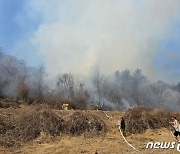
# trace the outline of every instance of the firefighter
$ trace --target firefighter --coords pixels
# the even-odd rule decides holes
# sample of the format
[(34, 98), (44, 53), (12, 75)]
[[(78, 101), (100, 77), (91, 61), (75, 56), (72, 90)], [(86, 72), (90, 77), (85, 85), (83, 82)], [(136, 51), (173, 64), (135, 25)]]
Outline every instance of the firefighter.
[(123, 117), (121, 117), (120, 124), (120, 128), (124, 136), (126, 136), (125, 133), (125, 121)]

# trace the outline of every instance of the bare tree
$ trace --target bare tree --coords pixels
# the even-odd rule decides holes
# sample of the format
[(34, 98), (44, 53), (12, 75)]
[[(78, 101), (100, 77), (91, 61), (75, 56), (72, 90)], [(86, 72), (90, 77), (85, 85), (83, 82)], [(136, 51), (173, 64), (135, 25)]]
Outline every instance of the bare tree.
[(112, 82), (105, 80), (102, 85), (102, 87), (103, 97), (107, 99), (109, 102), (114, 103), (111, 105), (116, 106), (116, 109), (119, 110), (120, 110), (121, 101), (122, 97), (121, 92), (121, 88), (120, 84), (116, 81), (112, 81)]
[(57, 86), (61, 94), (65, 99), (69, 99), (74, 97), (74, 78), (72, 74), (71, 73), (67, 74), (69, 73), (65, 73), (63, 74), (58, 76), (57, 82)]
[(171, 94), (165, 86), (166, 85), (164, 85), (160, 82), (156, 82), (158, 83), (151, 84), (150, 86), (152, 94), (151, 97), (151, 104), (153, 104), (155, 106), (160, 107), (171, 95)]
[(133, 87), (132, 89), (133, 78), (131, 74), (130, 70), (126, 69), (126, 70), (120, 72), (118, 71), (115, 72), (115, 80), (116, 86), (120, 87), (116, 89), (118, 89), (119, 92), (120, 90), (121, 96), (121, 97), (129, 101), (130, 102), (132, 96), (133, 90), (132, 91)]
[(46, 76), (45, 67), (43, 66), (41, 66), (37, 69), (36, 70), (34, 78), (34, 85), (37, 95), (37, 99), (39, 100), (43, 100), (44, 96), (45, 86), (46, 88), (44, 81), (44, 80)]
[(98, 105), (101, 106), (102, 91), (102, 86), (104, 79), (104, 78), (100, 71), (99, 67), (98, 66), (95, 70), (92, 78), (92, 82), (96, 90), (96, 92), (98, 96)]
[(86, 94), (85, 83), (84, 82), (80, 82), (77, 84), (76, 82), (76, 91), (75, 89), (76, 93), (75, 91), (76, 97), (77, 98), (84, 98), (85, 99), (86, 98)]
[(6, 87), (10, 85), (10, 84), (13, 80), (15, 78), (17, 71), (18, 73), (17, 69), (14, 64), (15, 59), (12, 57), (7, 57), (5, 60), (5, 57), (2, 61), (1, 59), (0, 72), (1, 72), (0, 75), (0, 96), (3, 96), (3, 91)]
[(141, 105), (145, 103), (143, 100), (143, 92), (145, 84), (148, 82), (147, 79), (142, 73), (141, 69), (136, 69), (133, 74), (132, 77), (132, 98), (136, 103), (137, 105)]
[(24, 61), (22, 60), (20, 61), (19, 62), (17, 66), (19, 71), (16, 78), (16, 84), (17, 90), (16, 99), (21, 99), (27, 101), (28, 99), (29, 91), (29, 87), (27, 81), (28, 76), (29, 78), (28, 69), (26, 66)]

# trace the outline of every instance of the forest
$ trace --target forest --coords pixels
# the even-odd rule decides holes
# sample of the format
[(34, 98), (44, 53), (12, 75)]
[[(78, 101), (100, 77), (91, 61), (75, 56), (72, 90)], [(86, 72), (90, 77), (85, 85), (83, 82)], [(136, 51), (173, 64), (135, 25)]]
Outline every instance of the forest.
[(91, 75), (87, 76), (79, 75), (65, 72), (63, 73), (59, 69), (59, 75), (52, 81), (48, 79), (48, 74), (47, 74), (45, 66), (42, 65), (38, 67), (29, 67), (24, 60), (17, 59), (16, 57), (8, 55), (1, 50), (0, 55), (0, 97), (3, 99), (9, 99), (14, 100), (17, 104), (24, 103), (28, 104), (39, 103), (43, 103), (47, 104), (51, 107), (61, 109), (64, 103), (68, 103), (72, 109), (90, 109), (113, 110), (121, 110), (121, 111), (137, 106), (144, 106), (152, 108), (164, 108), (176, 111), (180, 108), (180, 83), (170, 84), (160, 80), (155, 82), (153, 82), (145, 76), (140, 68), (133, 71), (127, 69), (123, 70), (118, 70), (113, 73), (109, 75), (102, 75), (100, 67), (96, 67)]

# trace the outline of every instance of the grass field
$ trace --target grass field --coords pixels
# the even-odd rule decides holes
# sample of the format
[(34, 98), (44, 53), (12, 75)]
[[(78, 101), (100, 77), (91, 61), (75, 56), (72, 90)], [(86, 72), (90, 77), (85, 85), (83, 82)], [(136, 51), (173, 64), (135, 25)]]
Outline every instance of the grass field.
[[(78, 136), (67, 135), (63, 135), (54, 137), (47, 136), (41, 133), (39, 137), (31, 141), (24, 143), (20, 146), (7, 147), (1, 146), (0, 151), (1, 154), (60, 154), (78, 154), (82, 153), (89, 154), (95, 154), (96, 152), (99, 154), (121, 154), (138, 153), (125, 142), (120, 134), (117, 126), (120, 118), (124, 113), (115, 111), (114, 112), (108, 111), (92, 111), (78, 111), (84, 113), (91, 115), (93, 114), (103, 120), (107, 126), (107, 132), (103, 134), (98, 135), (91, 133), (84, 133)], [(149, 153), (153, 153), (157, 154), (158, 153), (167, 154), (178, 153), (176, 149), (160, 150), (158, 149), (152, 150), (154, 149), (146, 149), (146, 144), (151, 141), (154, 142), (171, 142), (175, 141), (170, 131), (164, 128), (160, 129), (148, 130), (144, 133), (140, 134), (133, 134), (126, 137), (127, 141), (135, 147), (141, 152), (145, 154)], [(72, 114), (77, 111), (71, 110), (70, 111), (66, 111), (54, 110), (55, 113), (64, 116), (68, 114)], [(14, 114), (19, 113), (17, 110), (21, 110), (26, 111), (25, 106), (15, 110)], [(8, 109), (0, 109), (2, 114), (6, 110), (10, 110)]]

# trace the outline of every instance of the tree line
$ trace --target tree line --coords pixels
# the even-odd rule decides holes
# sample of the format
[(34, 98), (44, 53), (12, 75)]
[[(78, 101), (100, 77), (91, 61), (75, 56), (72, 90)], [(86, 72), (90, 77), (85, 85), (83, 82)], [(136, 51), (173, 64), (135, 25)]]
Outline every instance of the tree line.
[(51, 85), (47, 79), (48, 75), (44, 66), (35, 67), (31, 67), (27, 66), (24, 60), (20, 60), (15, 57), (7, 55), (1, 49), (0, 54), (0, 98), (14, 98), (17, 102), (22, 100), (30, 104), (34, 102), (45, 102), (52, 106), (60, 108), (63, 102), (67, 102), (71, 103), (72, 107), (79, 109), (88, 109), (97, 108), (105, 110), (122, 110), (134, 106), (142, 106), (142, 105), (154, 108), (159, 108), (164, 107), (174, 101), (177, 105), (180, 104), (180, 83), (173, 85), (168, 84), (162, 81), (152, 82), (145, 76), (139, 68), (132, 72), (128, 69), (114, 72), (112, 75), (103, 75), (99, 67), (96, 68), (92, 74), (88, 77), (79, 76), (71, 73), (61, 73), (56, 77), (54, 86)]

